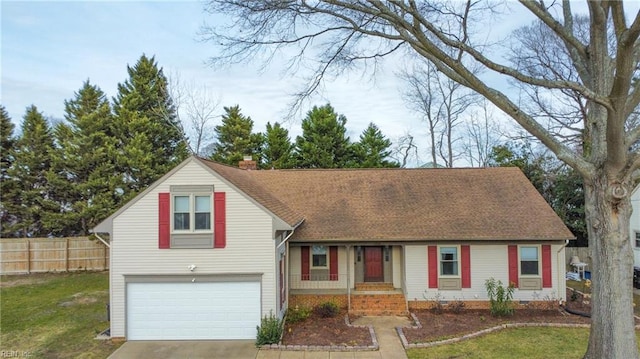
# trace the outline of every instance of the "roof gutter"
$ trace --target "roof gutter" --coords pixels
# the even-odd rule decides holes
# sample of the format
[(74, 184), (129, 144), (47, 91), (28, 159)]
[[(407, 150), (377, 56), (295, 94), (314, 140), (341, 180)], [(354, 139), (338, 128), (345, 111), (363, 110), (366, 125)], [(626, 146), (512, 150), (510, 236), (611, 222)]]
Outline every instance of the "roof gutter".
[(104, 240), (104, 239), (100, 237), (98, 233), (93, 233), (94, 236), (99, 240), (106, 246), (108, 247), (106, 248), (110, 248), (110, 244)]
[(304, 217), (303, 219), (299, 221), (296, 225), (294, 225), (290, 233), (283, 239), (281, 243), (277, 245), (276, 249), (280, 249), (288, 240), (294, 233), (296, 228), (300, 225), (301, 225), (304, 220)]

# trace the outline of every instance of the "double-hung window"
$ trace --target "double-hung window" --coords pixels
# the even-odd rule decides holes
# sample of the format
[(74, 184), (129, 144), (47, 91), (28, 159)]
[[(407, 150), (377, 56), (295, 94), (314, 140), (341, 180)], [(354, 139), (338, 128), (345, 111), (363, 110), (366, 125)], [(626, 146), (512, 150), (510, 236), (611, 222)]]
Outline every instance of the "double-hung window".
[(539, 247), (535, 246), (520, 246), (520, 275), (531, 275), (536, 276), (540, 274), (539, 265)]
[(327, 246), (317, 245), (312, 247), (311, 252), (312, 259), (311, 264), (312, 262), (312, 267), (317, 268), (327, 268)]
[(458, 246), (453, 246), (451, 247), (439, 247), (440, 255), (440, 276), (459, 276), (459, 267)]
[(178, 194), (173, 196), (173, 232), (211, 232), (212, 228), (212, 199), (210, 194)]
[(640, 231), (635, 231), (635, 248), (636, 248), (640, 249)]

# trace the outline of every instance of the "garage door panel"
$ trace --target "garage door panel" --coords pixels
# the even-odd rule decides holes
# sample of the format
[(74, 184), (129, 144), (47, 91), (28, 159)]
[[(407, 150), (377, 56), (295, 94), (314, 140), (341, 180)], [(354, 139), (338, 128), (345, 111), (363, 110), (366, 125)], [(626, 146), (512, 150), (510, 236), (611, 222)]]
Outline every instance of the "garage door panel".
[(138, 340), (171, 339), (176, 340), (199, 339), (256, 339), (256, 326), (260, 324), (260, 282), (215, 282), (213, 283), (128, 283), (127, 288), (127, 336), (129, 340)]

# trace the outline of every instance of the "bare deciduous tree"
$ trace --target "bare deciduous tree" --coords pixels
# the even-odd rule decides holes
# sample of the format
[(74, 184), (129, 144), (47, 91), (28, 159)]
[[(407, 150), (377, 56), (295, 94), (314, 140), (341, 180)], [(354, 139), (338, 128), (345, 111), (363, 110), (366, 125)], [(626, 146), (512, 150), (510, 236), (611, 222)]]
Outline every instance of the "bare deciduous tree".
[(439, 74), (435, 66), (427, 62), (416, 66), (410, 71), (403, 71), (400, 75), (405, 81), (407, 85), (403, 96), (409, 107), (421, 115), (428, 126), (430, 141), (430, 152), (432, 161), (437, 167), (438, 159), (447, 167), (454, 167), (454, 161), (462, 155), (463, 149), (456, 143), (461, 141), (462, 135), (458, 128), (464, 115), (477, 100), (477, 95), (467, 88), (444, 76)]
[[(579, 26), (570, 0), (549, 3), (542, 0), (519, 0), (521, 7), (540, 20), (560, 41), (570, 60), (565, 65), (575, 70), (576, 77), (552, 76), (528, 71), (518, 63), (511, 62), (487, 45), (479, 28), (501, 20), (495, 7), (484, 1), (432, 1), (320, 0), (316, 1), (212, 0), (206, 6), (206, 11), (231, 15), (231, 27), (203, 28), (204, 38), (213, 39), (221, 46), (220, 56), (211, 60), (218, 62), (248, 60), (266, 52), (267, 60), (287, 46), (295, 50), (294, 66), (307, 58), (316, 69), (310, 78), (306, 93), (310, 93), (326, 78), (334, 77), (358, 63), (374, 63), (395, 52), (426, 59), (448, 78), (475, 91), (492, 103), (545, 145), (560, 159), (576, 170), (584, 178), (586, 216), (593, 267), (592, 322), (586, 358), (639, 358), (636, 342), (632, 302), (632, 250), (629, 238), (630, 195), (640, 176), (640, 153), (636, 150), (640, 136), (640, 126), (630, 126), (628, 120), (640, 104), (640, 82), (636, 81), (640, 66), (640, 12), (628, 19), (624, 1), (586, 1), (588, 30)], [(569, 142), (561, 129), (552, 129), (547, 126), (550, 118), (530, 109), (517, 95), (486, 80), (491, 75), (506, 78), (513, 84), (534, 86), (547, 100), (559, 93), (571, 93), (584, 100), (583, 123), (583, 141), (586, 151)], [(484, 77), (477, 75), (475, 68), (481, 68)]]
[(213, 95), (210, 89), (204, 85), (197, 87), (193, 83), (187, 84), (183, 83), (179, 75), (175, 74), (170, 77), (170, 93), (182, 126), (182, 131), (187, 135), (187, 142), (191, 153), (199, 156), (206, 157), (210, 155), (207, 151), (215, 140), (214, 121), (219, 116), (216, 112), (220, 103), (219, 97)]
[(465, 124), (466, 135), (464, 137), (463, 145), (465, 158), (472, 167), (485, 167), (489, 166), (490, 156), (494, 147), (500, 144), (501, 132), (500, 125), (494, 116), (491, 105), (485, 100), (467, 120)]
[(392, 159), (400, 164), (400, 167), (405, 168), (407, 164), (413, 161), (418, 162), (419, 161), (418, 150), (417, 146), (414, 142), (414, 137), (408, 132), (398, 138), (397, 140), (393, 141), (394, 145), (392, 149), (392, 153), (390, 156)]

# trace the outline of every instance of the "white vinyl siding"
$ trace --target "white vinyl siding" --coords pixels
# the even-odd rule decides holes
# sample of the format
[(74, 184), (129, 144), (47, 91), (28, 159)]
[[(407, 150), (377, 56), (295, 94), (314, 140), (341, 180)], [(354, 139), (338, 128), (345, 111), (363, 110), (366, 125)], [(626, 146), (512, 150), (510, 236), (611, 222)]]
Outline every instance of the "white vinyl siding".
[[(440, 300), (448, 301), (455, 300), (488, 300), (484, 281), (491, 277), (501, 281), (504, 285), (508, 285), (508, 257), (507, 244), (482, 244), (470, 243), (471, 288), (463, 288), (459, 290), (440, 290), (436, 288), (428, 288), (428, 268), (427, 245), (405, 245), (405, 268), (407, 288), (407, 301), (416, 300), (420, 301), (433, 300), (438, 293)], [(523, 291), (516, 289), (514, 293), (514, 300), (518, 301), (541, 300), (548, 298), (565, 298), (565, 288), (564, 271), (558, 271), (558, 265), (564, 266), (564, 250), (558, 252), (563, 246), (556, 244), (551, 246), (552, 282), (554, 287), (533, 291), (529, 290)]]
[[(193, 160), (141, 198), (113, 220), (110, 281), (111, 285), (111, 336), (116, 337), (125, 337), (125, 284), (123, 275), (140, 274), (156, 275), (171, 274), (189, 274), (188, 266), (196, 264), (195, 274), (208, 274), (253, 273), (262, 275), (261, 314), (265, 315), (272, 311), (277, 314), (276, 258), (273, 236), (273, 218), (245, 196), (238, 192)], [(226, 192), (226, 249), (158, 249), (158, 193), (170, 193), (170, 185), (213, 185), (216, 192)]]
[(405, 248), (405, 271), (407, 290), (407, 301), (418, 300), (425, 300), (423, 295), (427, 289), (428, 283), (427, 258), (427, 245), (407, 245)]

